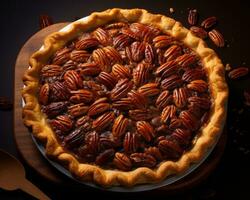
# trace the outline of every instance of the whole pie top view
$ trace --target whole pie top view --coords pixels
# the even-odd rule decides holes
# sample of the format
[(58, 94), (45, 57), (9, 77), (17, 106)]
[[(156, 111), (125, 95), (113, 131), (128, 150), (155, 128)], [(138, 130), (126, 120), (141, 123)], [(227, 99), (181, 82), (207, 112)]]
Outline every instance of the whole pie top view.
[(23, 110), (24, 124), (31, 128), (33, 135), (45, 145), (47, 155), (59, 162), (78, 179), (93, 182), (103, 186), (132, 186), (138, 184), (160, 182), (172, 175), (184, 173), (192, 164), (199, 162), (204, 156), (209, 148), (216, 142), (223, 129), (226, 116), (228, 91), (224, 75), (224, 67), (214, 51), (206, 46), (205, 42), (173, 19), (162, 15), (153, 14), (141, 9), (119, 9), (115, 8), (102, 12), (96, 12), (87, 17), (71, 23), (66, 30), (54, 33), (45, 39), (43, 47), (32, 55), (30, 59), (30, 68), (26, 71), (23, 79), (25, 87), (22, 92), (25, 103)]

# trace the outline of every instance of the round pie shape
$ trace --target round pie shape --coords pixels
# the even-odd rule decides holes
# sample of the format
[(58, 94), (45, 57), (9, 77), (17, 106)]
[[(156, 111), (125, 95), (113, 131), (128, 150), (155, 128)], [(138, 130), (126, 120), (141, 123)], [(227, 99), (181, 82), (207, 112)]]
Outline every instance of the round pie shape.
[[(116, 8), (107, 11), (94, 13), (87, 17), (70, 24), (69, 29), (52, 34), (45, 39), (43, 48), (33, 54), (30, 60), (30, 69), (25, 72), (24, 79), (25, 87), (22, 92), (25, 103), (23, 115), (25, 125), (32, 128), (32, 133), (46, 145), (46, 153), (60, 162), (75, 176), (81, 180), (94, 182), (103, 186), (110, 186), (114, 185), (131, 186), (137, 184), (158, 182), (173, 174), (181, 174), (193, 163), (198, 162), (202, 159), (208, 148), (212, 146), (222, 131), (226, 117), (226, 111), (228, 91), (224, 76), (224, 68), (220, 60), (212, 49), (208, 49), (204, 41), (196, 37), (178, 22), (165, 16), (153, 14), (141, 9), (133, 9), (129, 10)], [(98, 32), (94, 38), (77, 40), (73, 46), (77, 49), (70, 53), (71, 59), (82, 62), (79, 73), (70, 69), (70, 63), (61, 78), (65, 81), (63, 83), (56, 80), (41, 80), (41, 74), (49, 77), (62, 72), (61, 67), (48, 65), (52, 57), (52, 63), (58, 65), (62, 64), (66, 58), (62, 56), (54, 56), (68, 50), (60, 50), (71, 41), (86, 32), (92, 31), (116, 22), (134, 24), (143, 24), (149, 27), (156, 28), (166, 35), (162, 36), (158, 33), (151, 39), (155, 49), (169, 46), (168, 36), (179, 42), (174, 46), (168, 47), (164, 54), (165, 58), (176, 57), (179, 66), (190, 64), (198, 56), (202, 66), (206, 72), (206, 78), (198, 78), (200, 74), (199, 70), (178, 72), (187, 83), (185, 87), (177, 88), (181, 84), (176, 74), (177, 67), (171, 61), (159, 63), (154, 71), (154, 77), (161, 76), (160, 82), (155, 81), (145, 86), (148, 82), (145, 70), (145, 63), (136, 65), (130, 74), (127, 69), (118, 65), (123, 62), (122, 55), (116, 55), (108, 44), (101, 44), (105, 50), (103, 55), (101, 50), (95, 49), (92, 53), (92, 59), (104, 63), (101, 70), (93, 65), (90, 72), (85, 70), (88, 54), (88, 50), (100, 45), (100, 40), (104, 43), (110, 42), (101, 38), (102, 32)], [(77, 117), (80, 108), (82, 113), (87, 113), (86, 117), (94, 117), (92, 127), (96, 132), (90, 134), (92, 151), (95, 151), (96, 137), (114, 122), (112, 133), (115, 137), (123, 137), (122, 150), (116, 153), (111, 149), (107, 149), (93, 159), (95, 163), (83, 161), (75, 154), (71, 147), (75, 142), (79, 142), (79, 134), (82, 130), (76, 129), (67, 136), (62, 135), (72, 129), (72, 121), (68, 115), (59, 115), (58, 110), (62, 111), (67, 103), (62, 102), (55, 105), (47, 105), (48, 101), (57, 101), (60, 100), (68, 100), (74, 105), (67, 105), (67, 109)], [(192, 142), (191, 148), (183, 150), (180, 145), (186, 145), (188, 134), (183, 128), (179, 129), (177, 120), (173, 123), (171, 140), (165, 134), (163, 139), (157, 135), (158, 142), (155, 148), (148, 145), (155, 137), (157, 130), (152, 124), (157, 123), (144, 119), (133, 119), (147, 115), (129, 111), (124, 114), (118, 109), (117, 113), (113, 108), (120, 103), (112, 104), (113, 111), (105, 112), (110, 109), (110, 101), (115, 102), (123, 100), (122, 104), (135, 106), (137, 110), (144, 110), (145, 96), (150, 98), (161, 92), (160, 96), (154, 100), (160, 111), (161, 123), (168, 123), (175, 112), (181, 112), (177, 114), (181, 120), (184, 127), (193, 131), (197, 129), (194, 122), (194, 116), (190, 114), (189, 110), (181, 110), (188, 104), (197, 103), (203, 109), (210, 109), (206, 119), (206, 123), (202, 124)], [(90, 74), (96, 76), (95, 80), (105, 86), (105, 91), (109, 91), (108, 102), (106, 96), (93, 100), (93, 91), (84, 89), (84, 77)], [(138, 45), (132, 40), (137, 40), (137, 36), (125, 29), (124, 30), (120, 40), (116, 40), (114, 45), (123, 48), (130, 45)], [(185, 55), (179, 55), (177, 49), (180, 42), (195, 53), (195, 56)], [(144, 47), (135, 47), (133, 49), (144, 48), (146, 62), (153, 62), (150, 55), (151, 48), (144, 45)], [(125, 131), (123, 127), (131, 126), (131, 122), (126, 117), (127, 115), (131, 117), (136, 130), (136, 134)], [(105, 64), (105, 59), (100, 59), (105, 53), (113, 58), (112, 68)], [(208, 86), (208, 101), (198, 97), (193, 94), (206, 91)], [(148, 148), (142, 152), (136, 150), (142, 144), (137, 142), (138, 135)], [(114, 167), (106, 167), (102, 165), (112, 157)], [(131, 49), (132, 59), (136, 61), (142, 58)], [(173, 98), (171, 105), (166, 102), (169, 95), (170, 90)], [(161, 155), (167, 155), (167, 159), (157, 162)], [(130, 37), (131, 43), (121, 38)], [(83, 124), (84, 118), (74, 123)], [(65, 83), (70, 92), (64, 92)], [(61, 133), (58, 133), (54, 127), (59, 127)], [(129, 81), (133, 75), (133, 86)], [(48, 95), (49, 91), (54, 92), (52, 96)], [(115, 80), (116, 75), (121, 80)], [(53, 120), (47, 120), (51, 116)], [(81, 78), (77, 77), (83, 74)]]

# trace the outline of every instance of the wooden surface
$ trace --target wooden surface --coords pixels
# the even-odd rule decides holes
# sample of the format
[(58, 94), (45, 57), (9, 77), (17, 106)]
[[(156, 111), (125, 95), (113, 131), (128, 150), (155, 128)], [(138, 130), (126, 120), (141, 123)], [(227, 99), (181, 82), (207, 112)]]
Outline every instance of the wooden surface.
[[(72, 186), (77, 184), (74, 183), (51, 166), (47, 160), (42, 156), (37, 148), (33, 142), (29, 132), (27, 128), (23, 125), (22, 118), (22, 111), (21, 90), (23, 86), (22, 79), (24, 72), (28, 67), (28, 61), (31, 54), (40, 48), (42, 44), (45, 37), (49, 34), (53, 32), (57, 31), (69, 23), (59, 23), (48, 27), (40, 31), (31, 37), (25, 44), (20, 51), (16, 61), (15, 70), (15, 87), (14, 122), (14, 136), (18, 151), (26, 163), (32, 168), (39, 174), (43, 177), (48, 180), (59, 184), (62, 186)], [(227, 137), (226, 133), (223, 133), (217, 145), (210, 156), (206, 160), (202, 165), (193, 172), (184, 178), (168, 186), (160, 188), (155, 191), (160, 192), (165, 192), (172, 193), (183, 190), (193, 187), (197, 185), (205, 179), (215, 168), (219, 162), (221, 157), (222, 157), (226, 142)]]

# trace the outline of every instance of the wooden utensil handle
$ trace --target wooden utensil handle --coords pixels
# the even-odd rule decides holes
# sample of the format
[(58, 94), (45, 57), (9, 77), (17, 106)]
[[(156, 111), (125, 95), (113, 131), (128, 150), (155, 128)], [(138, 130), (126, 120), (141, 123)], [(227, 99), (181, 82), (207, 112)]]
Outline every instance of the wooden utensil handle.
[(24, 180), (20, 186), (20, 189), (24, 191), (29, 194), (38, 199), (45, 200), (50, 200), (50, 198), (44, 194), (41, 190), (28, 180), (26, 179), (24, 179)]

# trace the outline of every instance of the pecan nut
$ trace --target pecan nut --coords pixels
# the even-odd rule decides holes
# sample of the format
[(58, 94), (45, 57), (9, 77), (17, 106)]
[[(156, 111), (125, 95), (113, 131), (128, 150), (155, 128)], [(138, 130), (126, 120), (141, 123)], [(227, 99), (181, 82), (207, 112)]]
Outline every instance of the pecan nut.
[(130, 155), (130, 157), (135, 166), (142, 167), (146, 167), (153, 168), (156, 164), (157, 163), (155, 158), (152, 156), (148, 154), (144, 153), (134, 153)]
[(98, 115), (107, 111), (110, 109), (110, 105), (111, 104), (107, 103), (107, 98), (101, 98), (97, 100), (89, 107), (88, 114), (88, 116), (92, 116), (90, 117)]
[(130, 158), (123, 153), (121, 153), (117, 152), (115, 155), (113, 162), (115, 166), (119, 169), (124, 171), (128, 171), (132, 168), (132, 164)]
[(50, 84), (46, 83), (40, 88), (39, 95), (39, 102), (44, 105), (48, 104), (49, 98), (49, 94), (50, 88), (49, 90), (49, 85)]
[(176, 107), (173, 105), (168, 105), (170, 106), (166, 106), (162, 111), (161, 118), (162, 122), (166, 123), (166, 122), (170, 120), (174, 117), (175, 117), (176, 111)]
[(54, 102), (44, 107), (42, 110), (46, 115), (50, 118), (54, 117), (63, 112), (67, 109), (68, 102)]
[(203, 39), (206, 39), (208, 35), (206, 31), (202, 28), (196, 26), (192, 26), (191, 28), (190, 26), (190, 31), (196, 36)]
[(208, 32), (209, 37), (217, 47), (224, 47), (225, 45), (224, 37), (223, 36), (218, 30), (214, 29)]
[(162, 109), (164, 108), (171, 103), (172, 103), (173, 97), (168, 90), (166, 90), (162, 92), (158, 97), (155, 104), (156, 104), (156, 105), (158, 109)]
[(147, 65), (141, 63), (139, 64), (138, 64), (136, 68), (135, 68), (133, 72), (133, 76), (134, 82), (136, 86), (139, 86), (145, 83), (148, 78), (149, 74), (149, 69)]
[(197, 24), (198, 18), (198, 13), (196, 9), (191, 9), (189, 12), (188, 18), (188, 22), (190, 25), (194, 25)]
[(169, 61), (173, 60), (182, 55), (182, 48), (178, 45), (173, 45), (169, 47), (164, 53), (164, 58), (167, 60), (165, 61)]
[(239, 67), (235, 69), (234, 69), (228, 73), (229, 78), (233, 79), (237, 79), (247, 75), (249, 73), (249, 69), (246, 67)]
[(105, 113), (93, 121), (92, 128), (98, 131), (102, 131), (103, 130), (111, 124), (115, 118), (115, 116), (113, 112), (107, 112)]
[(118, 138), (123, 136), (125, 133), (127, 129), (128, 123), (129, 125), (129, 120), (126, 118), (121, 114), (122, 115), (120, 115), (115, 119), (112, 129), (112, 133), (114, 137), (118, 137)]
[(142, 109), (146, 107), (147, 101), (147, 100), (144, 95), (136, 91), (133, 90), (128, 93), (128, 97), (130, 98), (133, 105), (134, 106), (140, 109)]
[(166, 90), (170, 90), (182, 85), (183, 82), (181, 78), (177, 75), (172, 75), (166, 78), (161, 81), (161, 85), (162, 89)]
[(160, 91), (158, 88), (158, 83), (148, 83), (144, 85), (139, 88), (138, 87), (138, 92), (147, 97), (149, 97), (157, 95), (161, 92)]
[(125, 135), (123, 143), (124, 151), (127, 153), (131, 153), (136, 152), (139, 147), (139, 139), (137, 135), (133, 133), (129, 132), (128, 131)]
[(108, 149), (98, 155), (96, 158), (95, 162), (96, 164), (101, 166), (102, 165), (103, 165), (113, 160), (115, 153), (114, 149)]
[(117, 82), (116, 78), (113, 75), (106, 72), (101, 72), (97, 78), (98, 81), (102, 84), (106, 86), (107, 88), (112, 89), (114, 88)]
[(148, 142), (149, 142), (156, 136), (155, 132), (153, 128), (148, 122), (144, 121), (138, 121), (136, 122), (137, 132)]
[(112, 90), (110, 94), (111, 101), (112, 100), (114, 101), (120, 99), (127, 96), (128, 92), (132, 89), (133, 85), (133, 83), (127, 79), (121, 79), (115, 86)]
[(89, 109), (89, 106), (87, 106), (83, 103), (79, 103), (79, 104), (72, 105), (68, 107), (68, 112), (71, 116), (76, 117), (82, 116), (83, 115), (87, 113)]
[(178, 108), (181, 108), (185, 106), (186, 105), (189, 94), (187, 88), (183, 88), (184, 87), (180, 88), (176, 88), (173, 92), (173, 100), (175, 104)]
[(81, 75), (84, 76), (94, 76), (98, 75), (101, 71), (100, 67), (95, 63), (82, 63), (78, 65), (78, 69)]
[(205, 29), (209, 29), (213, 27), (217, 22), (217, 18), (215, 16), (211, 16), (213, 17), (210, 17), (206, 19), (203, 21), (202, 20), (201, 26), (205, 28)]
[(52, 64), (55, 65), (62, 65), (66, 63), (66, 62), (70, 60), (70, 55), (71, 49), (66, 47), (62, 49), (60, 49), (56, 52), (52, 61)]
[(79, 103), (83, 102), (84, 103), (88, 103), (92, 101), (93, 99), (93, 93), (91, 91), (84, 89), (79, 89), (81, 90), (72, 91), (70, 92), (72, 96), (70, 98), (70, 102), (75, 103)]
[(158, 36), (153, 39), (153, 43), (155, 48), (165, 48), (169, 46), (173, 41), (173, 38), (169, 36), (165, 35), (160, 35)]
[(58, 66), (60, 65), (50, 64), (52, 65), (45, 65), (41, 70), (41, 74), (43, 77), (47, 77), (60, 76), (62, 72), (62, 67)]
[(126, 78), (130, 79), (132, 76), (130, 70), (131, 72), (130, 68), (119, 64), (114, 64), (116, 65), (113, 65), (112, 69), (112, 73), (116, 76), (122, 79), (125, 78)]
[(80, 39), (80, 40), (76, 42), (75, 47), (78, 50), (83, 50), (91, 48), (96, 47), (99, 45), (99, 41), (95, 38), (84, 38)]
[(195, 81), (191, 81), (187, 86), (187, 88), (188, 88), (195, 91), (203, 93), (201, 92), (203, 92), (207, 91), (208, 87), (208, 84), (203, 80), (193, 80)]
[(182, 155), (183, 151), (180, 146), (176, 143), (170, 140), (164, 139), (159, 142), (158, 147), (164, 156), (168, 157), (166, 158), (170, 158), (177, 159), (178, 158)]
[(69, 131), (72, 127), (73, 125), (73, 121), (68, 117), (70, 116), (64, 115), (60, 115), (56, 117), (57, 118), (51, 121), (50, 122), (50, 123), (54, 130), (59, 130), (63, 132), (61, 133), (65, 133), (64, 134)]
[(72, 70), (68, 70), (64, 75), (64, 77), (63, 77), (65, 82), (69, 89), (74, 90), (79, 89), (77, 88), (81, 88), (83, 87), (83, 83), (82, 79), (76, 71)]

